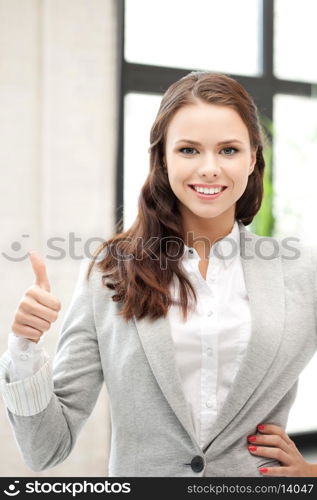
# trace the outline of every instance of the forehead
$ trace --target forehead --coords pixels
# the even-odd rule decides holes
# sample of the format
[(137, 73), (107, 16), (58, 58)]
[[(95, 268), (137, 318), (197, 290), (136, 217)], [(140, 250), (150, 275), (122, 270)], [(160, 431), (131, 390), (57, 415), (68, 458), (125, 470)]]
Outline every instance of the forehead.
[(166, 137), (167, 141), (175, 141), (184, 138), (200, 141), (204, 140), (204, 138), (213, 139), (217, 142), (230, 137), (234, 137), (243, 141), (248, 139), (248, 131), (246, 126), (237, 111), (230, 107), (202, 102), (195, 104), (189, 104), (181, 107), (172, 118), (168, 125)]

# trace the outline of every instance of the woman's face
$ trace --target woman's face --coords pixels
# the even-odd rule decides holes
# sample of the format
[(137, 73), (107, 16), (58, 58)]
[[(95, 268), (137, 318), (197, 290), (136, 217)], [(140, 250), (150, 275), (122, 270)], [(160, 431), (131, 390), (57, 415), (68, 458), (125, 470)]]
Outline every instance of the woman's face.
[[(180, 203), (180, 211), (185, 215), (188, 210), (193, 214), (202, 218), (228, 217), (229, 214), (234, 221), (235, 204), (245, 191), (249, 176), (253, 171), (256, 160), (256, 151), (251, 151), (248, 130), (238, 113), (234, 109), (224, 106), (197, 101), (197, 104), (186, 105), (179, 109), (171, 120), (167, 130), (165, 149), (165, 158), (170, 186)], [(202, 197), (189, 186), (198, 185), (209, 186), (225, 186), (224, 190), (217, 195)]]

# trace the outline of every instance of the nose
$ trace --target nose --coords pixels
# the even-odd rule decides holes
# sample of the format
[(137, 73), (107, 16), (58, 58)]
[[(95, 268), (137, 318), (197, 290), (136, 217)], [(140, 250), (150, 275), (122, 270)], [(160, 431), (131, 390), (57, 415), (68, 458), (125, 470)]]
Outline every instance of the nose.
[(218, 176), (221, 172), (221, 168), (219, 164), (219, 159), (216, 158), (212, 155), (207, 155), (202, 163), (199, 168), (199, 174), (202, 176), (212, 177), (217, 175)]

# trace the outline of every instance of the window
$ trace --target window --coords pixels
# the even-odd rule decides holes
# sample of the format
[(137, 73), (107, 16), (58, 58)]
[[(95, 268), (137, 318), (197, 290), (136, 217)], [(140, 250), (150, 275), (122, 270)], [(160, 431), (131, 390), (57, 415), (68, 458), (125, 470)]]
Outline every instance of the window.
[(124, 145), (124, 209), (125, 217), (124, 219), (125, 227), (130, 227), (135, 218), (137, 210), (137, 197), (147, 175), (149, 168), (149, 156), (148, 152), (149, 144), (149, 132), (159, 107), (161, 95), (128, 93), (125, 97), (124, 104), (124, 114), (125, 118), (124, 125), (125, 130), (124, 133), (125, 140)]
[(261, 14), (260, 4), (259, 0), (224, 0), (220, 2), (216, 0), (161, 0), (157, 2), (150, 2), (146, 0), (126, 0), (125, 47), (125, 59), (129, 62), (182, 68), (193, 67), (197, 69), (213, 69), (222, 72), (229, 72), (246, 75), (257, 75), (260, 71), (259, 50), (259, 25)]
[(317, 65), (313, 62), (316, 57), (315, 49), (317, 44), (317, 34), (316, 27), (317, 5), (316, 0), (304, 0), (293, 2), (286, 0), (275, 0), (274, 7), (275, 30), (274, 43), (274, 72), (277, 77), (281, 79), (317, 83)]
[(309, 243), (316, 243), (316, 232), (311, 230), (316, 226), (316, 216), (317, 208), (315, 187), (317, 179), (316, 165), (317, 149), (317, 99), (277, 94), (274, 98), (274, 122), (275, 132), (274, 141), (275, 145), (274, 150), (274, 186), (275, 190), (274, 209), (276, 219), (275, 228), (275, 235), (279, 237), (291, 236), (295, 235)]

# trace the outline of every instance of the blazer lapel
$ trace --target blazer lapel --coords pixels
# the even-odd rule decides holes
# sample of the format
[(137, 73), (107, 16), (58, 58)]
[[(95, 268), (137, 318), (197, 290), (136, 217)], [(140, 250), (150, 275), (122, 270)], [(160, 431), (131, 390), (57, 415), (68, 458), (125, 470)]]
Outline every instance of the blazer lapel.
[(192, 420), (183, 389), (180, 375), (177, 367), (173, 341), (168, 320), (162, 317), (154, 321), (149, 320), (147, 317), (140, 320), (133, 318), (144, 350), (153, 373), (167, 401), (183, 426), (194, 442), (198, 444), (196, 438)]
[[(205, 452), (216, 438), (230, 423), (249, 399), (262, 381), (269, 369), (277, 352), (283, 333), (285, 309), (283, 277), (279, 244), (272, 247), (272, 240), (267, 240), (249, 232), (239, 221), (241, 259), (250, 306), (251, 318), (251, 336), (244, 356), (235, 378), (223, 405), (217, 417), (212, 434), (209, 438), (209, 444), (203, 448)], [(211, 448), (214, 456), (217, 444)], [(219, 441), (219, 450), (222, 445)]]

